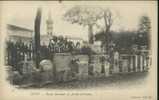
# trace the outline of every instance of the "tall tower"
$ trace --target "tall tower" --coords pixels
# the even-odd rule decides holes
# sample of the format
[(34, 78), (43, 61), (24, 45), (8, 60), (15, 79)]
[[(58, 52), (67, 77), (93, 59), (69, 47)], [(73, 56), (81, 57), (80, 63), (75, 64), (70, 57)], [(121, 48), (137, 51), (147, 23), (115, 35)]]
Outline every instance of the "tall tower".
[(52, 36), (53, 34), (53, 21), (51, 16), (51, 12), (49, 10), (48, 17), (48, 18), (46, 22), (47, 26), (47, 34), (48, 36)]

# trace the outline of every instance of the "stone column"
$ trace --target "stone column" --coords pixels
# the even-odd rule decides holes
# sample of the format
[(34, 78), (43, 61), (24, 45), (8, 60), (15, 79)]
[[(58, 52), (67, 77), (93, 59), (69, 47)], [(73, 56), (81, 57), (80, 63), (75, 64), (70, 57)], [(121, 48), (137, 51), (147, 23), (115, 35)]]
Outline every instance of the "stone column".
[(140, 55), (140, 71), (143, 71), (143, 57), (144, 56)]
[(135, 72), (139, 71), (138, 70), (138, 55), (135, 55)]
[(133, 72), (133, 56), (130, 56), (130, 72)]
[(133, 71), (134, 73), (136, 69), (135, 66), (135, 56), (133, 55), (132, 59), (133, 57)]
[(34, 59), (33, 58), (33, 53), (31, 52), (30, 56), (30, 60)]
[(138, 55), (138, 65), (137, 63), (138, 67), (137, 65), (138, 69), (138, 73), (140, 70), (141, 65), (140, 67), (141, 59), (140, 61), (141, 55)]
[(27, 58), (28, 58), (27, 54), (24, 54), (24, 62), (27, 62)]
[(144, 72), (145, 62), (145, 55), (143, 55), (143, 59), (142, 60), (143, 65), (142, 68)]
[(148, 60), (146, 57), (146, 63), (145, 70), (147, 70), (151, 62), (150, 59), (151, 61), (150, 57)]
[(143, 70), (144, 72), (147, 64), (146, 57), (146, 56), (144, 54), (143, 59)]
[(119, 72), (122, 72), (122, 61), (120, 59), (119, 64)]
[(131, 70), (131, 54), (128, 58), (128, 72), (132, 71)]

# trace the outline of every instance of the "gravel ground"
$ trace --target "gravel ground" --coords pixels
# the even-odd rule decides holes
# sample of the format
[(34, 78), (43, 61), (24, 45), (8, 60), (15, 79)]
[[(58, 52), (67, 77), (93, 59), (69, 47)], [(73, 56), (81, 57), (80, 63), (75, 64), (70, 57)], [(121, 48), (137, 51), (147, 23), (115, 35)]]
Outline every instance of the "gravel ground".
[[(149, 73), (147, 72), (138, 72), (134, 73), (131, 73), (117, 74), (107, 77), (94, 78), (90, 78), (86, 80), (80, 80), (82, 81), (76, 80), (68, 82), (56, 83), (57, 84), (53, 83), (55, 84), (52, 83), (46, 84), (41, 87), (39, 88), (45, 89), (56, 89), (60, 90), (67, 89), (90, 89), (94, 88), (111, 89), (113, 88), (118, 89), (124, 89), (132, 87), (136, 87), (136, 88), (140, 86), (144, 86), (142, 85), (146, 84), (146, 80)], [(40, 87), (31, 86), (26, 88), (32, 88), (36, 89), (34, 88), (40, 89), (38, 88)]]

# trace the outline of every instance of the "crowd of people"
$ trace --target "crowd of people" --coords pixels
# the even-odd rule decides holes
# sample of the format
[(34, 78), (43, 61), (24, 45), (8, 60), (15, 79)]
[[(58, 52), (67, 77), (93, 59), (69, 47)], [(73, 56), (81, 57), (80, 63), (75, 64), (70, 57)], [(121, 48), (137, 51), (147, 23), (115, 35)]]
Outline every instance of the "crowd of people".
[(12, 67), (16, 69), (16, 67), (20, 61), (22, 61), (26, 59), (27, 57), (27, 60), (31, 60), (32, 58), (32, 50), (33, 52), (32, 48), (32, 44), (31, 42), (29, 43), (24, 43), (24, 42), (20, 40), (15, 42), (11, 41), (7, 41), (7, 49), (6, 47), (7, 53), (6, 52), (7, 64), (15, 67)]
[(60, 53), (67, 52), (71, 52), (76, 49), (79, 49), (80, 47), (80, 43), (79, 42), (75, 43), (72, 41), (68, 40), (68, 39), (61, 36), (58, 37), (54, 36), (53, 35), (52, 40), (51, 38), (48, 46), (48, 47), (51, 53), (52, 52)]
[(68, 39), (61, 36), (57, 37), (58, 36), (53, 36), (52, 39), (51, 38), (48, 44), (42, 43), (41, 46), (41, 58), (46, 58), (50, 57), (50, 54), (59, 53), (66, 53), (79, 52), (81, 48), (80, 44), (79, 42), (75, 43), (72, 41), (68, 40)]
[[(79, 42), (74, 43), (73, 41), (69, 40), (68, 39), (61, 36), (57, 37), (58, 36), (53, 36), (49, 41), (49, 43), (47, 44), (42, 43), (40, 47), (40, 58), (42, 59), (46, 59), (50, 58), (51, 54), (56, 53), (66, 53), (79, 52), (81, 51), (81, 47)], [(34, 45), (32, 41), (25, 43), (25, 41), (19, 40), (15, 42), (11, 41), (7, 41), (7, 64), (12, 66), (16, 66), (13, 68), (17, 68), (16, 67), (18, 63), (18, 62), (26, 60), (32, 60), (34, 59), (33, 55), (34, 49)]]

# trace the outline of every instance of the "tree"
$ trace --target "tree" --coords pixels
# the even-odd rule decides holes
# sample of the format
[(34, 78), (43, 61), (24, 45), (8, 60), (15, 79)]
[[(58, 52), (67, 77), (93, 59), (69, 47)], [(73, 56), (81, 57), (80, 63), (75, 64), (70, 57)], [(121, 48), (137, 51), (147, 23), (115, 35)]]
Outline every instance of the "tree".
[(104, 19), (105, 26), (104, 31), (105, 34), (102, 40), (103, 47), (105, 47), (105, 51), (109, 51), (108, 50), (109, 41), (111, 41), (111, 38), (110, 29), (113, 23), (114, 19), (114, 17), (111, 11), (109, 10), (111, 9), (105, 9), (98, 7), (99, 8), (91, 6), (84, 7), (86, 6), (76, 6), (72, 8), (64, 14), (64, 19), (72, 23), (72, 24), (76, 23), (80, 25), (87, 26), (88, 26), (88, 36), (89, 40), (88, 38), (90, 44), (93, 44), (93, 39), (94, 41), (93, 36), (94, 38), (93, 33), (93, 26), (97, 26), (99, 29), (99, 25), (97, 23), (98, 20)]
[(41, 18), (41, 12), (42, 14), (41, 8), (38, 8), (35, 20), (35, 24), (34, 27), (35, 31), (34, 38), (35, 43), (34, 54), (36, 66), (36, 68), (39, 68), (40, 56), (39, 58), (40, 52), (40, 32)]
[(98, 8), (93, 7), (91, 6), (92, 7), (88, 6), (90, 7), (80, 6), (76, 6), (67, 11), (64, 15), (64, 19), (72, 23), (72, 24), (76, 23), (80, 25), (87, 26), (88, 26), (88, 39), (90, 44), (93, 44), (93, 26), (96, 25), (97, 25), (96, 22), (97, 20), (102, 18), (101, 10)]
[(151, 28), (151, 27), (150, 23), (151, 24), (150, 20), (148, 16), (144, 15), (145, 16), (141, 16), (139, 24), (139, 32), (144, 33), (149, 33)]
[(141, 46), (143, 45), (147, 45), (149, 48), (149, 44), (151, 44), (150, 41), (151, 43), (150, 39), (150, 35), (151, 23), (149, 17), (144, 15), (143, 17), (142, 15), (139, 21), (139, 26), (137, 38), (137, 44)]
[[(66, 12), (64, 16), (65, 20), (66, 20), (72, 23), (72, 24), (76, 23), (80, 25), (87, 26), (88, 26), (88, 30), (89, 34), (88, 32), (89, 43), (92, 44), (93, 44), (94, 39), (92, 38), (94, 37), (93, 34), (93, 26), (95, 25), (99, 27), (99, 25), (97, 25), (97, 21), (103, 19), (104, 19), (105, 27), (104, 33), (105, 33), (103, 38), (102, 40), (102, 44), (105, 49), (106, 53), (109, 55), (110, 63), (112, 63), (112, 57), (113, 59), (112, 54), (112, 41), (110, 31), (110, 29), (113, 23), (113, 16), (112, 12), (108, 9), (105, 9), (87, 6), (88, 7), (82, 6), (76, 6), (72, 8), (67, 12)], [(89, 62), (91, 62), (91, 57), (89, 57)]]
[(103, 45), (105, 49), (106, 53), (106, 54), (110, 54), (110, 48), (109, 50), (110, 46), (109, 48), (110, 44), (109, 46), (110, 42), (112, 42), (112, 38), (111, 34), (110, 29), (113, 23), (113, 19), (114, 21), (112, 13), (109, 9), (105, 9), (107, 10), (103, 10), (103, 16), (105, 24), (105, 29), (104, 34), (105, 34), (103, 38), (104, 38), (102, 42)]
[[(105, 25), (105, 29), (103, 31), (104, 35), (103, 33), (103, 37), (101, 37), (102, 47), (105, 51), (106, 55), (108, 55), (108, 57), (107, 61), (111, 62), (110, 63), (110, 65), (109, 69), (110, 73), (112, 73), (113, 63), (113, 57), (114, 45), (115, 45), (113, 41), (111, 31), (110, 30), (112, 25), (115, 18), (113, 15), (111, 10), (109, 9), (103, 9), (101, 10), (102, 12), (102, 17), (104, 20)], [(105, 70), (104, 68), (103, 70)]]
[(113, 23), (113, 17), (112, 12), (108, 9), (104, 10), (103, 11), (104, 15), (103, 18), (104, 16), (105, 26), (105, 32), (109, 32), (111, 27)]

